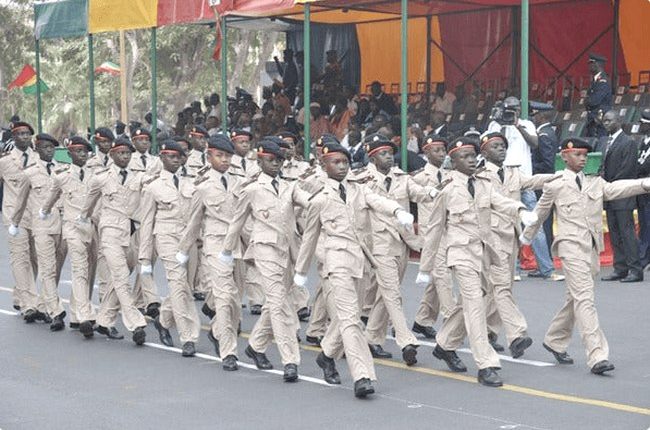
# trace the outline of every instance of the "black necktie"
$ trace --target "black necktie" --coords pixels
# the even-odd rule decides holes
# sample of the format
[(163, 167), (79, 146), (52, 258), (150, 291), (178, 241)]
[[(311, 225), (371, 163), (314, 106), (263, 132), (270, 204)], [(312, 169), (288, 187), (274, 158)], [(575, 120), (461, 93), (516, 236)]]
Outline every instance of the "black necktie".
[(502, 184), (504, 183), (504, 172), (503, 168), (499, 168), (497, 172), (499, 178)]
[(108, 155), (105, 155), (103, 163), (104, 166), (106, 166), (108, 162)]
[(49, 161), (46, 165), (46, 169), (49, 176), (50, 174), (51, 176), (52, 168), (54, 165), (54, 163), (50, 162)]
[(340, 182), (339, 189), (339, 193), (341, 198), (345, 203), (347, 200), (347, 196), (345, 186), (341, 183)]
[(122, 169), (121, 171), (120, 169), (120, 174), (122, 177), (121, 184), (123, 185), (125, 184), (128, 172), (124, 169)]
[(222, 176), (221, 179), (221, 183), (222, 183), (225, 190), (228, 190), (228, 184), (226, 179), (225, 176)]
[(581, 189), (582, 191), (582, 186), (580, 178), (577, 174), (576, 176), (576, 183), (580, 191)]
[(29, 153), (25, 152), (23, 154), (23, 167), (26, 167), (28, 162), (28, 154)]
[(187, 171), (186, 166), (183, 165), (181, 169), (182, 169), (182, 176), (187, 176)]
[(468, 179), (468, 183), (467, 187), (468, 191), (472, 197), (473, 198), (474, 198), (475, 192), (474, 184), (475, 178), (470, 176)]
[(147, 160), (147, 158), (145, 154), (142, 154), (141, 157), (142, 163), (144, 168), (148, 167), (147, 166), (146, 158)]
[(278, 193), (279, 195), (278, 183), (277, 179), (273, 179), (271, 183), (277, 195)]
[(206, 157), (205, 152), (202, 152), (201, 155), (201, 161), (204, 166), (206, 163)]
[(436, 176), (437, 176), (438, 183), (441, 183), (442, 181), (442, 175), (440, 170), (438, 171)]
[(79, 179), (82, 183), (84, 179), (84, 175), (85, 173), (82, 167), (80, 170), (79, 177)]
[(173, 181), (174, 185), (178, 190), (179, 186), (179, 179), (174, 173), (173, 177)]
[(242, 158), (241, 163), (242, 168), (245, 172), (246, 170), (246, 162), (245, 158)]
[(390, 189), (392, 182), (392, 178), (388, 177), (386, 177), (384, 182), (387, 193), (388, 191), (389, 193)]

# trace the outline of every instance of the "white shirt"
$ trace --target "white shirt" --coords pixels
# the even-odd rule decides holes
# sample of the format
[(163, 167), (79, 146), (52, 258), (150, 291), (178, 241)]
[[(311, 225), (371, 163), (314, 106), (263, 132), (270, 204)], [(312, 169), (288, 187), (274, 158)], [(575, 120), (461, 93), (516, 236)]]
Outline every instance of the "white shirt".
[[(506, 137), (508, 141), (508, 148), (506, 152), (506, 157), (504, 161), (504, 166), (519, 166), (520, 171), (525, 175), (532, 176), (532, 166), (531, 151), (530, 147), (519, 130), (513, 125), (507, 125), (503, 126), (495, 121), (491, 121), (488, 127), (488, 132), (502, 132)], [(536, 129), (533, 123), (529, 120), (519, 119), (518, 124), (524, 127), (527, 133), (534, 136), (537, 135)]]
[(432, 107), (432, 111), (440, 111), (446, 114), (451, 114), (453, 109), (453, 103), (456, 99), (455, 95), (447, 91), (446, 91), (444, 95), (440, 97), (436, 95)]

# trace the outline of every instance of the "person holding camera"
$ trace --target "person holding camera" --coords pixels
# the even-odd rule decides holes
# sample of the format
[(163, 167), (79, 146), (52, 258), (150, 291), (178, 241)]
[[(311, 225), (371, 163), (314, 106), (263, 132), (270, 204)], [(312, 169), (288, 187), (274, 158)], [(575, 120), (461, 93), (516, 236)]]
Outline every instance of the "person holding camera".
[[(505, 136), (509, 142), (503, 166), (517, 166), (524, 175), (529, 176), (533, 175), (532, 158), (532, 151), (538, 147), (539, 143), (535, 125), (531, 121), (520, 118), (521, 109), (520, 100), (512, 96), (507, 98), (501, 103), (497, 103), (491, 114), (492, 121), (489, 123), (487, 132), (499, 132)], [(544, 231), (540, 230), (532, 241), (531, 247), (537, 261), (537, 270), (527, 275), (531, 277), (536, 277), (558, 281), (563, 280), (563, 276), (555, 273), (553, 263), (549, 251)], [(537, 200), (534, 191), (530, 190), (521, 190), (521, 200), (528, 210), (534, 210)]]

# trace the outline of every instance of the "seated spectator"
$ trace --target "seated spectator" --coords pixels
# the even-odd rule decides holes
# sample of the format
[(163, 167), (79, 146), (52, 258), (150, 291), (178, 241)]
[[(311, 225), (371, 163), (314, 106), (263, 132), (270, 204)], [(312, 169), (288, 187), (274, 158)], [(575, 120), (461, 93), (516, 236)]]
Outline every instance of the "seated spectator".
[(463, 84), (461, 84), (456, 87), (456, 99), (452, 105), (452, 113), (455, 115), (459, 115), (464, 113), (467, 116), (471, 117), (476, 115), (478, 111), (478, 105), (476, 101), (472, 95), (466, 96), (465, 92), (465, 88)]
[(374, 101), (376, 103), (378, 110), (382, 110), (389, 115), (396, 115), (398, 111), (393, 99), (388, 95), (383, 92), (382, 85), (379, 81), (375, 81), (371, 83), (371, 93), (372, 95), (371, 102)]
[(348, 101), (346, 97), (340, 96), (336, 102), (333, 112), (330, 118), (331, 131), (340, 142), (348, 132), (348, 124), (353, 116), (352, 112), (348, 107)]
[(452, 93), (447, 91), (446, 87), (444, 82), (441, 82), (436, 85), (436, 89), (433, 101), (431, 107), (431, 111), (439, 111), (445, 114), (451, 114), (453, 107), (453, 103), (456, 99), (456, 96)]

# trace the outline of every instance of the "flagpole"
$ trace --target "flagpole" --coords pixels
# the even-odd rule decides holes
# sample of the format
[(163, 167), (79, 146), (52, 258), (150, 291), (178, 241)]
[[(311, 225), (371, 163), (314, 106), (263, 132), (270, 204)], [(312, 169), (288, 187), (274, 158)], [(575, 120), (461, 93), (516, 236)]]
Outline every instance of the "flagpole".
[(227, 54), (228, 50), (227, 27), (226, 16), (221, 16), (221, 33), (222, 37), (221, 58), (221, 102), (222, 130), (224, 134), (228, 135), (228, 107), (227, 90), (228, 86), (227, 81)]
[(157, 136), (157, 31), (154, 26), (151, 30), (151, 86), (152, 120), (151, 132), (152, 150), (153, 153), (158, 153)]
[(37, 106), (37, 114), (38, 118), (37, 125), (38, 133), (42, 133), (42, 102), (41, 97), (40, 74), (40, 44), (39, 39), (35, 39), (36, 75), (36, 84)]
[(93, 37), (89, 32), (88, 37), (88, 58), (89, 66), (88, 70), (89, 78), (89, 121), (91, 141), (94, 141), (95, 125), (95, 98), (94, 65)]
[(121, 112), (120, 117), (122, 122), (126, 123), (128, 122), (127, 101), (126, 94), (127, 90), (126, 73), (126, 64), (125, 41), (125, 34), (124, 30), (120, 30), (119, 34), (120, 54), (120, 80)]

